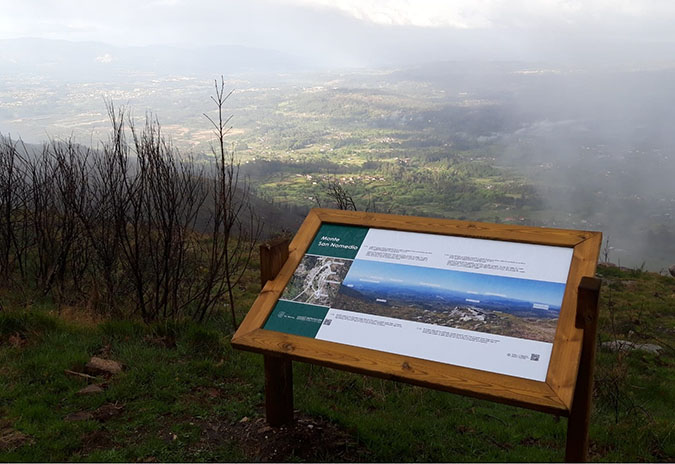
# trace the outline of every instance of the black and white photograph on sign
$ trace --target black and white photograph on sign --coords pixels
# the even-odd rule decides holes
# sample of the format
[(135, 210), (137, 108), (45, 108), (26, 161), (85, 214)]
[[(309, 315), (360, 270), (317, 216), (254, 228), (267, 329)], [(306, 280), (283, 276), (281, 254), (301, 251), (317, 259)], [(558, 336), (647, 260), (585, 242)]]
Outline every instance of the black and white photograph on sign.
[(337, 297), (332, 304), (334, 308), (417, 322), (549, 343), (553, 341), (565, 287), (562, 283), (549, 282), (473, 273), (356, 259), (340, 288)]
[(340, 289), (340, 285), (350, 269), (353, 260), (313, 255), (305, 255), (301, 261), (281, 296), (281, 299), (298, 302), (326, 306), (330, 306)]

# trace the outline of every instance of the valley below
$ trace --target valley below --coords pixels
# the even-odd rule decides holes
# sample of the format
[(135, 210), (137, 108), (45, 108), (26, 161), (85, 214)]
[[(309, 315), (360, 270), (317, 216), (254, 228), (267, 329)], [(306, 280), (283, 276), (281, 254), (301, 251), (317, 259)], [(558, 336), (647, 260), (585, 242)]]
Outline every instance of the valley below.
[[(225, 76), (226, 87), (233, 89), (225, 111), (233, 116), (226, 139), (257, 196), (276, 207), (298, 224), (310, 207), (335, 207), (334, 186), (353, 200), (356, 209), (401, 214), (602, 231), (607, 242), (601, 259), (634, 268), (662, 271), (675, 262), (675, 188), (670, 174), (675, 171), (675, 158), (669, 125), (675, 117), (663, 100), (637, 85), (642, 81), (673, 82), (672, 70), (655, 69), (638, 72), (554, 69), (521, 63), (496, 63), (478, 68), (475, 63), (441, 63), (408, 68), (274, 74), (236, 74)], [(35, 74), (4, 71), (0, 73), (0, 134), (31, 143), (69, 138), (94, 148), (108, 137), (109, 125), (105, 102), (125, 107), (139, 125), (144, 116), (157, 118), (174, 145), (200, 163), (210, 163), (214, 138), (205, 115), (212, 115), (213, 77), (197, 74), (178, 75), (128, 71), (124, 79), (71, 80)], [(658, 121), (646, 118), (647, 110), (660, 114)], [(614, 82), (614, 90), (601, 89), (609, 81)], [(620, 105), (615, 100), (616, 94), (626, 95)]]

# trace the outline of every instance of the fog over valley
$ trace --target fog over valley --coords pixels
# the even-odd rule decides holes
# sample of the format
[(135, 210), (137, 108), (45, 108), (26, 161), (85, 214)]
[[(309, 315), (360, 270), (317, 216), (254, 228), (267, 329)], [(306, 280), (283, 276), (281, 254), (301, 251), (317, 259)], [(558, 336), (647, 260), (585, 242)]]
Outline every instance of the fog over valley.
[[(214, 80), (223, 76), (227, 88), (235, 90), (225, 104), (231, 127), (227, 137), (259, 197), (300, 217), (311, 206), (333, 206), (326, 189), (334, 181), (353, 197), (357, 208), (396, 213), (602, 231), (608, 241), (600, 258), (620, 265), (662, 271), (675, 262), (675, 36), (665, 25), (675, 14), (664, 2), (624, 2), (614, 9), (599, 1), (577, 6), (564, 2), (541, 2), (536, 9), (517, 1), (510, 13), (497, 2), (478, 2), (474, 8), (442, 7), (436, 2), (421, 2), (416, 10), (397, 2), (254, 1), (244, 5), (236, 1), (227, 15), (214, 19), (215, 2), (199, 0), (190, 13), (186, 2), (154, 2), (158, 18), (142, 32), (134, 32), (138, 21), (112, 11), (108, 20), (77, 1), (66, 2), (63, 11), (37, 11), (31, 1), (22, 6), (1, 2), (7, 11), (0, 37), (0, 136), (33, 144), (72, 137), (77, 143), (96, 148), (109, 137), (108, 103), (124, 108), (141, 124), (148, 113), (159, 119), (164, 133), (181, 152), (203, 162), (210, 160), (213, 131), (204, 114), (213, 115)], [(151, 14), (141, 5), (139, 15)]]

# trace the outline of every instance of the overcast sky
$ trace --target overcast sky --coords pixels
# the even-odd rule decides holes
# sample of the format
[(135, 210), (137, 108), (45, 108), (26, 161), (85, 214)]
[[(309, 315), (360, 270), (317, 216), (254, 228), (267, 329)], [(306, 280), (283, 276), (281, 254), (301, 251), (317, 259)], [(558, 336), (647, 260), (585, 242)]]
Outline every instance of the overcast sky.
[(0, 0), (0, 38), (35, 37), (81, 41), (99, 41), (117, 45), (181, 44), (189, 45), (236, 44), (280, 50), (337, 64), (362, 65), (377, 63), (464, 59), (602, 62), (606, 63), (644, 61), (673, 62), (675, 54), (675, 0), (304, 0)]

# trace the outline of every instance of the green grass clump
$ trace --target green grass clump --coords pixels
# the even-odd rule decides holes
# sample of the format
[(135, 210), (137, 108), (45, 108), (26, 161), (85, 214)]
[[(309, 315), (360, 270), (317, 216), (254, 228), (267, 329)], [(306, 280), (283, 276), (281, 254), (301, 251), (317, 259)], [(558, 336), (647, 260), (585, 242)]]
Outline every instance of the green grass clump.
[(29, 331), (38, 332), (53, 330), (59, 325), (59, 321), (54, 318), (41, 313), (25, 311), (21, 312), (0, 311), (0, 335), (9, 335), (17, 333), (24, 335)]
[[(0, 461), (59, 461), (82, 460), (130, 461), (153, 457), (161, 461), (217, 460), (222, 461), (242, 460), (241, 450), (226, 440), (214, 448), (202, 449), (198, 439), (202, 433), (200, 426), (194, 425), (194, 417), (208, 417), (210, 421), (230, 423), (246, 415), (254, 416), (261, 401), (261, 366), (252, 356), (239, 353), (234, 357), (224, 333), (217, 326), (199, 325), (191, 322), (147, 325), (130, 321), (105, 321), (94, 329), (60, 321), (56, 317), (34, 312), (1, 312), (0, 318), (0, 411), (5, 421), (30, 438), (21, 446), (0, 450)], [(117, 360), (126, 367), (122, 373), (109, 378), (99, 377), (92, 383), (102, 383), (106, 387), (103, 393), (90, 396), (77, 393), (92, 380), (66, 374), (66, 369), (81, 372), (88, 359), (95, 355)], [(95, 417), (82, 421), (68, 421), (69, 415), (78, 412), (94, 413), (105, 404), (121, 406), (121, 414), (103, 421)], [(7, 336), (20, 333), (23, 341), (19, 347), (4, 342)], [(207, 387), (217, 389), (218, 399), (203, 392)], [(218, 398), (238, 398), (234, 405), (231, 401), (220, 402)], [(165, 437), (174, 435), (178, 438), (167, 441)], [(229, 381), (236, 371), (236, 381)]]

